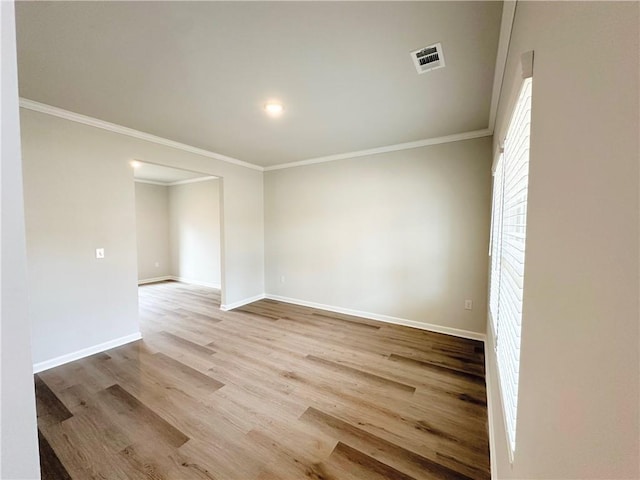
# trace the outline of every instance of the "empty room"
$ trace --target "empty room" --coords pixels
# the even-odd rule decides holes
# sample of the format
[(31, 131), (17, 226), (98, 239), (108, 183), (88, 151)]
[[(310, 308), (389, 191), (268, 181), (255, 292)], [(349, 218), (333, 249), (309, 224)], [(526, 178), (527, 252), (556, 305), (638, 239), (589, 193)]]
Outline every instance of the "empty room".
[(541, 1), (6, 1), (1, 1), (1, 305), (0, 478), (6, 480), (59, 479), (270, 480), (325, 479), (640, 479), (640, 1)]

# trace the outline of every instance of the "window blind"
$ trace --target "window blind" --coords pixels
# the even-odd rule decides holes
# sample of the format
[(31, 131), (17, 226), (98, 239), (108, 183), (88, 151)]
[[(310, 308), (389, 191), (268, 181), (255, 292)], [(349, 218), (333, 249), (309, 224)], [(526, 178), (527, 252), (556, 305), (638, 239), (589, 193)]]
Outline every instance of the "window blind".
[(529, 158), (529, 146), (532, 79), (527, 77), (523, 82), (506, 135), (503, 152), (497, 164), (494, 176), (492, 240), (491, 257), (490, 310), (494, 328), (500, 389), (502, 397), (506, 425), (511, 451), (515, 451), (521, 330), (523, 297)]
[(503, 155), (500, 154), (494, 175), (492, 211), (492, 220), (491, 245), (490, 254), (492, 258), (491, 266), (490, 285), (490, 307), (494, 336), (497, 336), (497, 321), (499, 292), (500, 276), (500, 258), (501, 252), (502, 210), (503, 176)]

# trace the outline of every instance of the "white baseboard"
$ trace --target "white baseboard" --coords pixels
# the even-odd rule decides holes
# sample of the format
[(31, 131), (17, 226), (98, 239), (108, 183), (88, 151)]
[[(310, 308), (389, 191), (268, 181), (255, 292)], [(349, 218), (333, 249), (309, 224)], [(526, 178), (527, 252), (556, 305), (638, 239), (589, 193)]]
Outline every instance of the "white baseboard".
[(210, 283), (178, 276), (168, 276), (167, 279), (176, 281), (189, 284), (207, 287), (220, 290), (221, 288), (221, 284)]
[(150, 283), (154, 283), (171, 280), (174, 279), (170, 276), (162, 276), (160, 277), (150, 278), (146, 279), (138, 280), (138, 285), (148, 284)]
[(171, 275), (166, 275), (168, 276), (163, 276), (151, 278), (146, 279), (138, 280), (138, 285), (153, 283), (172, 280), (184, 283), (202, 286), (217, 289), (222, 289), (220, 284), (198, 281), (200, 280), (195, 280), (184, 277), (175, 276)]
[(88, 356), (121, 346), (128, 343), (142, 339), (141, 332), (132, 334), (99, 344), (48, 360), (43, 362), (35, 363), (33, 366), (33, 374), (38, 373)]
[(253, 297), (248, 298), (229, 304), (225, 304), (220, 306), (220, 310), (227, 311), (232, 310), (256, 301), (266, 298), (264, 294), (260, 294)]
[(323, 310), (355, 316), (388, 323), (411, 327), (432, 332), (441, 333), (474, 340), (485, 341), (485, 335), (480, 333), (459, 329), (394, 317), (328, 305), (275, 295), (270, 294), (266, 294), (264, 298)]

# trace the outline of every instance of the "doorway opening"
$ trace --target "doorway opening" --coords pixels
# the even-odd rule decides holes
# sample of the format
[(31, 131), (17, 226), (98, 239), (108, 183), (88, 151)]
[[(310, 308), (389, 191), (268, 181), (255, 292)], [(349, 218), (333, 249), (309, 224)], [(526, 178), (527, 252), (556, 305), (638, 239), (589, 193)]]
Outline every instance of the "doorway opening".
[(222, 178), (205, 173), (163, 166), (145, 162), (136, 162), (134, 169), (136, 215), (138, 285), (168, 281), (175, 281), (216, 289), (221, 296), (224, 287), (223, 260), (223, 229)]

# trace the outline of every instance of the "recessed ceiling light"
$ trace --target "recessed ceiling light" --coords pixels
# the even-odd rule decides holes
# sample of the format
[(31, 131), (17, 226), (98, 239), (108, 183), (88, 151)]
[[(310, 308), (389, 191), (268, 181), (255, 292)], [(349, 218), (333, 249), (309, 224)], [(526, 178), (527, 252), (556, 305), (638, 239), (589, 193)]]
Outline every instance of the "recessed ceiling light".
[(264, 107), (266, 112), (271, 116), (277, 116), (281, 114), (283, 112), (284, 108), (282, 104), (281, 103), (273, 102), (269, 102)]
[(134, 167), (132, 168), (136, 169), (142, 166), (142, 162), (136, 160), (132, 160), (130, 163), (131, 167)]

